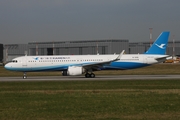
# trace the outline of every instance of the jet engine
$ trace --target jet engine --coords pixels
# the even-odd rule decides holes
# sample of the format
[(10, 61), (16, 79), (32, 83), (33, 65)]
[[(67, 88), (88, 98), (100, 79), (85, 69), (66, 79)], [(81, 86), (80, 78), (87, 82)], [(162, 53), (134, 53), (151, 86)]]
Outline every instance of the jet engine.
[(85, 71), (85, 69), (83, 67), (79, 66), (69, 66), (68, 69), (67, 73), (69, 74), (67, 75), (80, 75), (84, 73)]

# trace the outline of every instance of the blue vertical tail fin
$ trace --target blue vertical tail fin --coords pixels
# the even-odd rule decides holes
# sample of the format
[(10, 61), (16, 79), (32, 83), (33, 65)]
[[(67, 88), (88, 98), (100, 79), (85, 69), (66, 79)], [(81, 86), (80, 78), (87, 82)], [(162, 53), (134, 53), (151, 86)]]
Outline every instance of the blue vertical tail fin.
[(164, 55), (166, 52), (167, 45), (170, 32), (166, 31), (164, 33), (163, 31), (152, 45), (145, 53), (146, 54), (160, 54)]

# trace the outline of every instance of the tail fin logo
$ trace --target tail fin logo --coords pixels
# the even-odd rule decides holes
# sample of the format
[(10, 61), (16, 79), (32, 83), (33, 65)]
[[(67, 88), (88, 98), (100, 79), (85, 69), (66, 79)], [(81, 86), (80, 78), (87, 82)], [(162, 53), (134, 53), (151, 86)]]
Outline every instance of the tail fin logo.
[(160, 44), (162, 45), (154, 44), (161, 49), (165, 49), (165, 44)]
[(158, 54), (165, 55), (166, 54), (166, 50), (168, 42), (168, 40), (170, 32), (166, 31), (165, 31), (161, 33), (150, 48), (147, 50), (145, 54)]

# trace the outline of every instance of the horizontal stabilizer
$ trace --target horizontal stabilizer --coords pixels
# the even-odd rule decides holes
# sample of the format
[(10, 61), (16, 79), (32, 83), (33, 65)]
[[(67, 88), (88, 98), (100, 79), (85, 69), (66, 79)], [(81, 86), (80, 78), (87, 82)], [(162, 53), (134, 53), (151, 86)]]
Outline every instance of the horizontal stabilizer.
[(167, 59), (171, 56), (169, 55), (168, 55), (164, 57), (156, 58), (157, 61), (162, 62), (166, 60), (169, 60)]

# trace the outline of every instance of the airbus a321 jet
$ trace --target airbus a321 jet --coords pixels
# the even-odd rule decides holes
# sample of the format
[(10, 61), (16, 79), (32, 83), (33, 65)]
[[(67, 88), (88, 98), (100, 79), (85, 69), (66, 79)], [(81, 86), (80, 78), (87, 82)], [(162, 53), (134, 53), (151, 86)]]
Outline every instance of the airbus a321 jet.
[(94, 71), (105, 70), (124, 70), (138, 68), (148, 66), (154, 64), (160, 63), (166, 60), (166, 59), (170, 56), (165, 54), (166, 52), (167, 43), (168, 43), (169, 32), (165, 31), (166, 32), (162, 32), (150, 48), (143, 54), (124, 54), (124, 49), (120, 54), (104, 55), (68, 55), (46, 56), (26, 56), (18, 57), (14, 59), (10, 62), (5, 65), (5, 68), (8, 70), (22, 72), (24, 73), (23, 76), (24, 79), (27, 78), (27, 72), (52, 71), (62, 71), (62, 75), (66, 76), (67, 75), (78, 75), (85, 74), (86, 79), (87, 78), (94, 78), (95, 76), (96, 75), (92, 72)]

